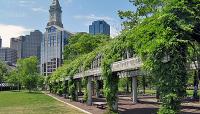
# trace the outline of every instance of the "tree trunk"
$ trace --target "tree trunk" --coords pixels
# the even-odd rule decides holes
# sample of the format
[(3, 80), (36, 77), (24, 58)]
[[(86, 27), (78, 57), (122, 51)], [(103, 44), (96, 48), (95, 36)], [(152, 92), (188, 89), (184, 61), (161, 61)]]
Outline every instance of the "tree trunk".
[(126, 87), (126, 91), (128, 95), (129, 92), (129, 83), (127, 82)]
[(160, 93), (159, 88), (156, 88), (156, 98), (159, 103), (160, 100)]
[(0, 86), (0, 90), (1, 92), (3, 88), (2, 84), (2, 81), (0, 81), (1, 87)]
[(143, 94), (145, 94), (145, 91), (146, 87), (145, 89), (146, 85), (146, 80), (144, 74), (142, 77), (142, 82), (143, 90)]
[(198, 94), (198, 90), (199, 80), (199, 76), (198, 78), (199, 72), (197, 71), (199, 70), (195, 71), (194, 76), (194, 83), (193, 81), (194, 85), (193, 98), (194, 100), (195, 98), (195, 100), (199, 98)]

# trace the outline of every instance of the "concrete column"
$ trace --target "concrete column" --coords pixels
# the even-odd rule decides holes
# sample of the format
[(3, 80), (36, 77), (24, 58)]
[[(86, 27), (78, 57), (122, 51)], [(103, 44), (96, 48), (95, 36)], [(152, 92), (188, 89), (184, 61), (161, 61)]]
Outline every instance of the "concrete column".
[(91, 85), (92, 81), (92, 77), (88, 77), (87, 90), (88, 94), (87, 105), (91, 106), (92, 104), (92, 89), (91, 87), (92, 83)]
[(118, 102), (119, 98), (117, 93), (116, 96), (117, 97), (116, 101), (113, 105), (113, 108), (116, 112), (118, 109)]
[(66, 94), (65, 97), (68, 98), (69, 96), (69, 89), (68, 80), (66, 80), (65, 83), (66, 89), (65, 87), (66, 91), (65, 89)]
[(134, 104), (137, 103), (137, 77), (135, 76), (133, 77), (132, 78), (132, 101)]
[(64, 85), (63, 96), (65, 99), (66, 97), (66, 82), (67, 81), (63, 80)]
[(79, 80), (75, 81), (75, 89), (76, 101), (78, 101), (78, 81)]
[(78, 92), (81, 93), (81, 80), (79, 80), (78, 87), (79, 91), (78, 89)]
[(92, 92), (92, 96), (94, 96), (96, 92), (95, 90), (95, 86), (96, 86), (93, 80), (91, 83)]
[(96, 83), (96, 96), (98, 99), (100, 95), (98, 94), (100, 93), (99, 90), (100, 90), (99, 87), (99, 80), (97, 80)]

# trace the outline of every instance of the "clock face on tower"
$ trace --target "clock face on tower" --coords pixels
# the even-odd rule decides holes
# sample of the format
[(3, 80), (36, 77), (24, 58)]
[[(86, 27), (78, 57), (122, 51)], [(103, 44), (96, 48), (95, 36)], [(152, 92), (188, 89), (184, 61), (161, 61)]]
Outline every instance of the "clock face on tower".
[(54, 13), (51, 13), (50, 16), (51, 21), (55, 21), (55, 17)]

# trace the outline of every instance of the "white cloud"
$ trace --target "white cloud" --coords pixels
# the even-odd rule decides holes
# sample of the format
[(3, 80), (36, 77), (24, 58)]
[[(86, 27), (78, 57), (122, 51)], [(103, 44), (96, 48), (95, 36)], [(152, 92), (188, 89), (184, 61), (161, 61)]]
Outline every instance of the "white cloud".
[(29, 32), (33, 29), (28, 29), (24, 27), (21, 26), (11, 25), (0, 24), (0, 35), (3, 41), (2, 42), (4, 43), (2, 43), (4, 47), (9, 47), (10, 45), (10, 38), (17, 37), (19, 36), (28, 34), (28, 32)]
[[(65, 6), (66, 6), (71, 3), (72, 3), (73, 0), (65, 0), (63, 1)], [(61, 1), (60, 0), (60, 2), (61, 2)]]
[(32, 0), (20, 0), (19, 3), (22, 4), (34, 4), (36, 2)]
[(73, 1), (71, 0), (65, 0), (65, 2), (70, 3)]
[(111, 37), (115, 38), (113, 37), (115, 37), (119, 35), (120, 33), (120, 29), (113, 26), (110, 27)]
[(29, 5), (35, 4), (35, 1), (31, 0), (19, 0), (18, 2), (20, 6), (25, 7)]
[(113, 19), (107, 16), (97, 16), (93, 14), (89, 15), (85, 15), (87, 16), (79, 15), (74, 16), (75, 19), (81, 19), (93, 21), (95, 20), (99, 20), (112, 21)]
[(32, 8), (31, 7), (32, 11), (37, 12), (48, 12), (48, 10), (41, 7), (34, 7), (36, 8)]

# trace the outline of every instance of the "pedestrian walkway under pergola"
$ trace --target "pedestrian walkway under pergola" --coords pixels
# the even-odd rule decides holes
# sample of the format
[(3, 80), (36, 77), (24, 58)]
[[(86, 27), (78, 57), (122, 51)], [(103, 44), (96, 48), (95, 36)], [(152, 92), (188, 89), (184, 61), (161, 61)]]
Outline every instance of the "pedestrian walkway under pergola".
[[(92, 105), (92, 96), (95, 95), (98, 99), (100, 95), (100, 93), (98, 90), (103, 88), (103, 78), (101, 75), (101, 67), (100, 69), (101, 63), (101, 56), (97, 56), (93, 61), (93, 62), (91, 65), (91, 69), (87, 71), (82, 72), (80, 67), (79, 73), (74, 76), (73, 77), (75, 82), (77, 86), (76, 91), (77, 89), (76, 93), (80, 93), (81, 91), (81, 79), (87, 77), (87, 84), (88, 96), (87, 103), (88, 105)], [(141, 63), (138, 57), (129, 57), (128, 55), (127, 59), (117, 62), (113, 63), (112, 66), (112, 75), (117, 77), (122, 78), (127, 77), (132, 78), (131, 90), (132, 92), (132, 101), (133, 103), (137, 103), (137, 76), (141, 76), (142, 74), (142, 72), (140, 70)], [(66, 84), (69, 79), (70, 78), (65, 78)], [(95, 81), (96, 82), (96, 86), (95, 87), (93, 83), (91, 83)], [(97, 88), (99, 89), (96, 89)]]
[[(82, 94), (81, 94), (83, 90), (82, 91), (82, 86), (81, 81), (83, 78), (87, 78), (87, 105), (90, 106), (96, 102), (102, 102), (106, 103), (106, 102), (105, 98), (100, 98), (104, 95), (98, 90), (103, 89), (103, 77), (101, 71), (101, 67), (102, 58), (101, 56), (97, 56), (93, 61), (91, 65), (91, 69), (87, 70), (88, 71), (83, 71), (81, 67), (79, 68), (79, 72), (73, 76), (73, 80), (75, 83), (76, 87), (75, 91), (76, 97), (76, 101), (77, 101), (81, 102), (83, 98)], [(141, 71), (141, 66), (142, 64), (139, 58), (137, 57), (131, 56), (127, 56), (127, 58), (117, 62), (114, 62), (112, 65), (112, 76), (118, 77), (121, 78), (127, 78), (125, 77), (131, 78), (131, 94), (129, 94), (127, 98), (133, 103), (131, 104), (136, 104), (138, 100), (137, 87), (137, 77), (144, 75), (145, 75), (145, 73)], [(67, 82), (71, 79), (68, 77), (56, 81), (58, 82), (62, 82), (69, 83)], [(115, 108), (118, 109), (118, 103), (119, 102), (115, 103)], [(194, 69), (194, 65), (190, 65), (191, 67), (189, 68)], [(118, 98), (119, 100), (119, 96), (117, 94)]]

